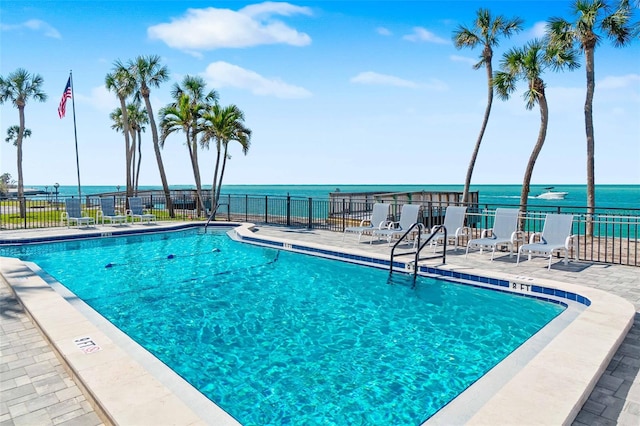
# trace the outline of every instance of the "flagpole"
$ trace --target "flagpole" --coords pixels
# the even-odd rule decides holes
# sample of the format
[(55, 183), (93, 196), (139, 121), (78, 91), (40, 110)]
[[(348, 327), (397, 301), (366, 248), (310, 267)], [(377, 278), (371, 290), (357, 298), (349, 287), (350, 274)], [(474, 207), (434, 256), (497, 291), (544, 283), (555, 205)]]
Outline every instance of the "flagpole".
[(71, 89), (72, 97), (71, 95), (73, 112), (74, 130), (75, 143), (76, 163), (77, 172), (78, 190), (78, 194), (80, 200), (81, 198), (81, 188), (80, 177), (79, 160), (78, 149), (77, 132), (76, 125), (75, 102), (75, 93), (73, 87), (73, 83), (72, 72), (70, 69), (70, 79)]

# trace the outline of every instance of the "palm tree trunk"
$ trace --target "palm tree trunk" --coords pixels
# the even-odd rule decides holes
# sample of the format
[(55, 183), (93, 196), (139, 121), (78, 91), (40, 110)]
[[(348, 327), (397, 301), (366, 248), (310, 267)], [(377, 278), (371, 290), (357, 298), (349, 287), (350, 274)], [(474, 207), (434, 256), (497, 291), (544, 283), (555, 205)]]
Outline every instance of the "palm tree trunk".
[(198, 199), (197, 210), (197, 217), (200, 217), (202, 210), (202, 205), (201, 201), (202, 197), (201, 190), (201, 183), (197, 155), (197, 145), (192, 144), (192, 139), (190, 129), (186, 129), (186, 142), (192, 167), (192, 171), (194, 176), (194, 180), (196, 187), (196, 195)]
[(228, 143), (224, 143), (224, 149), (222, 166), (220, 171), (220, 175), (217, 188), (216, 200), (219, 200), (220, 196), (223, 178), (226, 165), (228, 147)]
[(462, 201), (466, 206), (469, 202), (469, 195), (472, 176), (482, 140), (487, 126), (492, 106), (493, 94), (492, 67), (490, 59), (486, 64), (488, 87), (488, 96), (487, 103), (481, 128), (468, 166), (462, 198)]
[(136, 154), (137, 137), (135, 129), (131, 129), (131, 144), (129, 152), (130, 163), (128, 167), (130, 171), (132, 183), (132, 192), (135, 196), (136, 192), (136, 178), (135, 174)]
[(133, 195), (132, 187), (131, 174), (131, 144), (129, 134), (130, 131), (129, 126), (128, 117), (128, 113), (124, 96), (119, 96), (120, 103), (123, 123), (123, 131), (125, 139), (125, 151), (126, 173), (126, 194), (128, 198)]
[(19, 129), (16, 141), (17, 147), (17, 160), (18, 182), (17, 194), (19, 206), (19, 210), (20, 218), (26, 218), (26, 201), (24, 197), (24, 185), (23, 181), (22, 158), (23, 154), (22, 147), (23, 138), (25, 127), (24, 104), (18, 105), (19, 115)]
[(152, 137), (154, 149), (162, 184), (165, 197), (165, 202), (171, 218), (175, 218), (175, 214), (170, 192), (163, 163), (160, 149), (157, 129), (151, 104), (149, 98), (149, 94), (142, 90), (142, 91), (152, 133)]
[(139, 178), (141, 163), (142, 156), (141, 145), (141, 133), (142, 133), (140, 129), (139, 128), (137, 132), (138, 134), (138, 142), (137, 146), (138, 150), (138, 156), (137, 165), (136, 176), (135, 181), (134, 192), (137, 196), (139, 184)]
[(522, 211), (522, 217), (524, 217), (527, 209), (527, 202), (530, 189), (530, 184), (534, 167), (545, 141), (548, 124), (548, 105), (543, 91), (538, 100), (540, 109), (541, 121), (538, 138), (528, 162), (524, 176), (522, 190), (520, 203)]
[(592, 111), (595, 86), (594, 77), (594, 48), (589, 48), (585, 50), (586, 65), (587, 91), (584, 109), (585, 119), (585, 127), (587, 143), (587, 209), (586, 236), (593, 236), (593, 216), (595, 212), (595, 152), (594, 131)]
[(199, 172), (198, 152), (197, 141), (194, 139), (192, 149), (193, 155), (192, 160), (192, 164), (194, 172), (194, 176), (196, 185), (196, 191), (198, 199), (197, 214), (199, 218), (204, 210), (206, 210), (202, 194), (202, 187), (200, 171)]
[(212, 199), (212, 215), (215, 215), (217, 211), (219, 201), (217, 191), (217, 184), (221, 152), (220, 151), (220, 145), (219, 141), (216, 141), (217, 147), (217, 153), (215, 166), (214, 171), (212, 187), (211, 193)]

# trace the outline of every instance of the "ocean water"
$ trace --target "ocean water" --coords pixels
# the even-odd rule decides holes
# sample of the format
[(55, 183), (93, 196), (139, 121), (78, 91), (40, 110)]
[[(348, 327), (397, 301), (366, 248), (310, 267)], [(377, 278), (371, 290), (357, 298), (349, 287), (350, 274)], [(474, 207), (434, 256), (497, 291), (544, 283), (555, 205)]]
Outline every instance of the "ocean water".
[[(413, 191), (457, 191), (462, 192), (464, 185), (351, 185), (223, 185), (222, 194), (241, 195), (258, 195), (303, 197), (317, 199), (327, 199), (330, 192), (361, 192), (384, 191), (396, 192)], [(640, 185), (596, 185), (596, 206), (602, 208), (640, 208)], [(545, 191), (546, 185), (532, 185), (528, 201), (529, 205), (572, 207), (585, 207), (587, 203), (586, 185), (559, 185), (554, 187), (554, 191), (569, 192), (564, 200), (545, 200), (534, 198)], [(519, 205), (521, 185), (471, 185), (471, 191), (479, 191), (479, 200), (480, 204), (503, 205)], [(114, 186), (83, 186), (81, 189), (84, 196), (116, 191), (118, 187)], [(79, 195), (77, 186), (59, 186), (57, 195), (62, 198)], [(35, 185), (24, 185), (28, 187), (53, 193), (53, 186)], [(139, 190), (162, 190), (161, 186), (141, 186)], [(194, 189), (194, 186), (187, 185), (171, 186), (171, 189)]]

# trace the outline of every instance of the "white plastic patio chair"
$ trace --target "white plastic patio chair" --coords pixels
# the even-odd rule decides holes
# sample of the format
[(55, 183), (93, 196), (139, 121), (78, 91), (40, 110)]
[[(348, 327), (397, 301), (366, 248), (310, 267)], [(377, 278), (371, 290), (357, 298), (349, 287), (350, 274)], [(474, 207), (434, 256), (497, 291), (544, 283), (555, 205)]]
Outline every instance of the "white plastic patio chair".
[(389, 223), (388, 219), (390, 210), (390, 204), (382, 203), (374, 203), (372, 210), (372, 216), (368, 219), (364, 219), (361, 221), (359, 226), (347, 227), (345, 228), (343, 236), (343, 242), (347, 233), (358, 233), (358, 243), (361, 239), (361, 236), (365, 233), (372, 233), (374, 230), (386, 228)]
[[(401, 209), (400, 218), (399, 222), (390, 222), (387, 227), (388, 228), (374, 230), (372, 236), (377, 238), (378, 240), (383, 237), (387, 239), (388, 245), (391, 244), (392, 239), (399, 238), (413, 225), (418, 222), (418, 217), (421, 205), (417, 204), (404, 204)], [(373, 242), (373, 238), (369, 243)]]
[(150, 213), (146, 210), (143, 207), (142, 201), (141, 197), (129, 197), (129, 208), (126, 213), (127, 217), (131, 217), (132, 223), (134, 223), (137, 217), (141, 223), (145, 221), (149, 223), (156, 220), (156, 216)]
[(518, 249), (517, 264), (519, 263), (521, 253), (528, 252), (528, 259), (530, 260), (533, 253), (539, 253), (549, 257), (548, 268), (550, 270), (552, 257), (554, 252), (564, 252), (564, 264), (568, 264), (568, 256), (569, 252), (573, 246), (575, 235), (572, 234), (572, 227), (574, 216), (567, 214), (554, 214), (550, 213), (546, 215), (542, 232), (532, 234), (530, 238), (529, 244), (524, 244)]
[[(514, 247), (518, 241), (524, 243), (524, 236), (522, 232), (518, 230), (518, 225), (520, 210), (516, 209), (500, 208), (496, 208), (493, 228), (489, 229), (483, 229), (480, 238), (468, 241), (466, 249), (465, 258), (471, 247), (478, 248), (482, 254), (483, 248), (492, 248), (491, 261), (493, 261), (497, 247), (507, 245), (509, 248), (509, 258), (514, 254)], [(488, 231), (491, 231), (491, 235), (488, 235)]]
[(103, 226), (106, 220), (107, 221), (114, 225), (123, 224), (127, 221), (127, 216), (120, 214), (120, 212), (115, 209), (115, 199), (112, 197), (100, 197), (100, 209), (97, 213), (97, 217), (98, 221), (100, 221)]
[(83, 225), (87, 226), (95, 224), (95, 220), (94, 218), (84, 214), (82, 210), (82, 206), (80, 198), (70, 198), (65, 201), (65, 212), (62, 212), (61, 217), (62, 222), (66, 221), (68, 228), (74, 223), (79, 227)]
[[(455, 250), (458, 250), (458, 244), (461, 238), (469, 235), (469, 228), (464, 226), (464, 222), (466, 214), (467, 207), (463, 206), (448, 206), (445, 211), (445, 216), (443, 225), (447, 232), (447, 238), (455, 240), (454, 241)], [(425, 241), (433, 235), (430, 244), (433, 247), (434, 253), (438, 243), (444, 240), (445, 233), (442, 229), (436, 231), (437, 224), (427, 232), (421, 233), (420, 238), (421, 242)], [(417, 243), (417, 238), (414, 242), (414, 247)]]

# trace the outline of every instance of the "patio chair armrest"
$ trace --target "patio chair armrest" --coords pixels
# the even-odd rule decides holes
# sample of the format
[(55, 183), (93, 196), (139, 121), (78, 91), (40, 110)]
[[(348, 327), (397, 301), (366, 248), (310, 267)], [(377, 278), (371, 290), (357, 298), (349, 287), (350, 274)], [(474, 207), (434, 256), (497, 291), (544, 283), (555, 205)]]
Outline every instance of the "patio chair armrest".
[(524, 244), (525, 240), (525, 235), (523, 231), (515, 231), (511, 234), (511, 238), (510, 239), (512, 244), (514, 244), (517, 242)]
[(105, 216), (104, 215), (103, 211), (99, 209), (100, 210), (96, 210), (96, 221), (97, 221), (101, 220), (99, 219)]
[(531, 234), (529, 240), (529, 244), (533, 244), (536, 240), (537, 237), (539, 241), (540, 239), (541, 241), (541, 235), (543, 235), (539, 232), (536, 232)]
[(362, 227), (366, 224), (364, 223), (370, 222), (370, 220), (368, 219), (362, 219), (360, 222), (359, 226)]
[(132, 216), (133, 214), (133, 213), (131, 209), (127, 209), (125, 213), (126, 216)]
[(376, 229), (389, 229), (390, 225), (390, 224), (394, 223), (387, 220), (383, 220), (385, 221), (381, 221), (377, 226)]
[(468, 236), (470, 233), (470, 228), (465, 226), (456, 228), (455, 235), (456, 238), (465, 235), (463, 236)]
[(577, 235), (573, 234), (567, 237), (565, 241), (565, 247), (568, 251), (569, 250), (575, 246), (575, 240), (577, 237)]
[(489, 237), (489, 233), (492, 233), (492, 229), (482, 229), (480, 237), (482, 239)]

